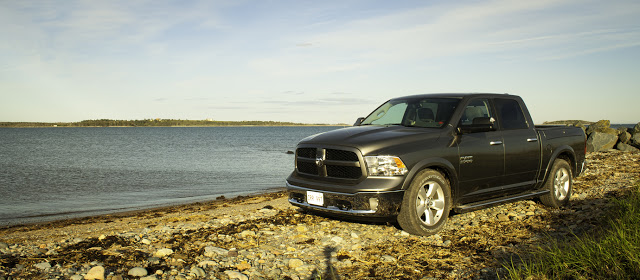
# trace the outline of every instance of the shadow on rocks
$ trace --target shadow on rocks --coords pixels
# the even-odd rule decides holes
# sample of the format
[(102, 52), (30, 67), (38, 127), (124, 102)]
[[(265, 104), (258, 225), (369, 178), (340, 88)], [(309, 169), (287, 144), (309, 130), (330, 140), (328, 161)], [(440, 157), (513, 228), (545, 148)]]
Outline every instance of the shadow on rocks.
[(332, 259), (332, 254), (337, 252), (337, 248), (332, 246), (326, 246), (323, 251), (323, 253), (325, 260), (326, 268), (325, 272), (321, 274), (321, 272), (317, 269), (314, 270), (311, 275), (308, 279), (310, 280), (323, 279), (332, 280), (336, 280), (340, 279), (339, 275), (337, 270), (333, 264)]

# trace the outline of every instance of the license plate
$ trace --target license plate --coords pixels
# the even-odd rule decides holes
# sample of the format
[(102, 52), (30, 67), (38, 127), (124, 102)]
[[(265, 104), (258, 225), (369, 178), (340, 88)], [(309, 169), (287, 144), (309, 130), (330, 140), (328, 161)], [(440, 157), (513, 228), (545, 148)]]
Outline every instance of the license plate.
[(307, 191), (307, 203), (312, 205), (316, 205), (323, 206), (324, 202), (323, 195), (323, 193), (310, 191)]

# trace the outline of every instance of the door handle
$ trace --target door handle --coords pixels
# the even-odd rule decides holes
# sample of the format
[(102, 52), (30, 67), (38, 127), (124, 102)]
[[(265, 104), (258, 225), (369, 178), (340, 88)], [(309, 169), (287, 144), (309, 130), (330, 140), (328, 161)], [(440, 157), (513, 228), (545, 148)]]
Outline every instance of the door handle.
[(504, 143), (501, 141), (492, 141), (488, 144), (493, 145), (501, 145)]
[(527, 142), (536, 142), (539, 140), (536, 138), (529, 138), (528, 137)]

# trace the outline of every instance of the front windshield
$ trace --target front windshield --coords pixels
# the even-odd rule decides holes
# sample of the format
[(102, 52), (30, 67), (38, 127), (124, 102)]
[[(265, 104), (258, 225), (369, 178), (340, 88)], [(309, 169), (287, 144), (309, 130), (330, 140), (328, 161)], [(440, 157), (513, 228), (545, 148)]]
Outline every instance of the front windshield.
[(361, 125), (401, 125), (411, 127), (440, 128), (446, 125), (449, 121), (455, 109), (459, 102), (459, 99), (451, 98), (417, 98), (413, 99), (394, 99), (385, 103), (364, 119)]

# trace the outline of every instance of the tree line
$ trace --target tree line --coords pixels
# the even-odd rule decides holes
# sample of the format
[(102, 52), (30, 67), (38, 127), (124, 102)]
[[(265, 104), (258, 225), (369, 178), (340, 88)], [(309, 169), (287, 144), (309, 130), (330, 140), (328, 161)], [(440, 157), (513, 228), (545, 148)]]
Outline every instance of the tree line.
[(289, 122), (265, 121), (227, 121), (205, 120), (191, 120), (169, 119), (155, 119), (133, 120), (95, 119), (97, 120), (85, 120), (78, 122), (56, 122), (52, 123), (46, 122), (0, 122), (0, 127), (162, 127), (185, 126), (301, 126), (324, 125), (329, 124), (308, 124)]

